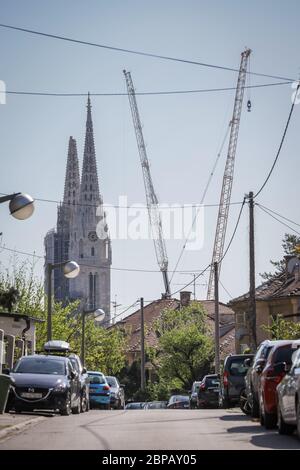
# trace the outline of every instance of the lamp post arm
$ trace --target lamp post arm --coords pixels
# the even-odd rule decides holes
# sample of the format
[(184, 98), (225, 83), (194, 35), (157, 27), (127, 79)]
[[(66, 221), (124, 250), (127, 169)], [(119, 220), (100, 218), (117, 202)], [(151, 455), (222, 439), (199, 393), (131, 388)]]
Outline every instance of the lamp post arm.
[(22, 193), (19, 192), (17, 193), (15, 193), (8, 195), (0, 197), (0, 203), (4, 203), (5, 202), (10, 201), (16, 196)]

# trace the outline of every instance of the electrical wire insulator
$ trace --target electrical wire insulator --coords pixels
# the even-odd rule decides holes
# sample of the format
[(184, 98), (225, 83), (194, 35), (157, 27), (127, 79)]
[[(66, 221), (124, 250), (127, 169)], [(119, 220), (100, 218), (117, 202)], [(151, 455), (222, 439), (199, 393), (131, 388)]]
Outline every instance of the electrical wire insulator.
[(252, 104), (250, 98), (247, 102), (247, 111), (250, 112), (251, 112), (251, 110)]

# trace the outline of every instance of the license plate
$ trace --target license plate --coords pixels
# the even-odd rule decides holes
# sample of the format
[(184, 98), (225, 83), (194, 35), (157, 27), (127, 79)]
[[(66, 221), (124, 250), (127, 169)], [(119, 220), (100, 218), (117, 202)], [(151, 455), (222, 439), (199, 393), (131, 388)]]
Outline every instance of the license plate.
[(21, 397), (30, 399), (35, 398), (42, 398), (42, 393), (25, 392), (23, 393), (21, 393)]

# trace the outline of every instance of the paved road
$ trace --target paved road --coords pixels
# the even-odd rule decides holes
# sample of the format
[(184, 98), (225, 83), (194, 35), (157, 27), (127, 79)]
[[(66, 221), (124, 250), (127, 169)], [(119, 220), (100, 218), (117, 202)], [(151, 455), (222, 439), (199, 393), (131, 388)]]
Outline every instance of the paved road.
[(229, 410), (156, 410), (109, 411), (94, 410), (84, 414), (67, 417), (58, 416), (45, 418), (45, 420), (19, 434), (0, 442), (0, 449), (68, 449), (135, 450), (139, 449), (156, 450), (248, 449), (300, 449), (300, 442), (296, 436), (279, 436), (276, 431), (267, 431), (258, 424), (240, 413), (237, 409)]

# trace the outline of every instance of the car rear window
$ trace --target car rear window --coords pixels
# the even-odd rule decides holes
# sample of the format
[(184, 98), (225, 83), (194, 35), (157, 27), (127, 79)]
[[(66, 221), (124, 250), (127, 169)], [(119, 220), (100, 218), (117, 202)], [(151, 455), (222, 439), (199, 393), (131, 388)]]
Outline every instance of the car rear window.
[(65, 362), (60, 360), (52, 359), (46, 359), (29, 357), (25, 358), (18, 363), (14, 371), (14, 372), (19, 373), (40, 374), (44, 374), (65, 375)]
[(208, 387), (218, 387), (220, 383), (220, 381), (216, 378), (211, 377), (207, 377), (205, 380), (205, 385)]
[(245, 376), (248, 370), (248, 367), (244, 365), (245, 358), (237, 358), (232, 361), (229, 366), (229, 374), (233, 376)]
[(89, 375), (91, 385), (92, 384), (105, 384), (106, 382), (105, 378), (103, 377), (105, 376), (99, 375)]
[(294, 349), (291, 344), (278, 348), (274, 353), (273, 363), (286, 362), (287, 364), (291, 364), (292, 362), (292, 356), (295, 351), (295, 347)]
[(117, 383), (116, 379), (113, 377), (106, 377), (106, 379), (110, 387), (117, 387), (118, 384)]

